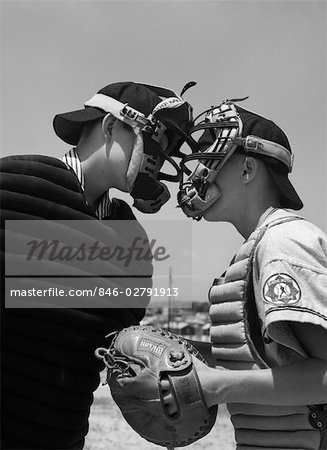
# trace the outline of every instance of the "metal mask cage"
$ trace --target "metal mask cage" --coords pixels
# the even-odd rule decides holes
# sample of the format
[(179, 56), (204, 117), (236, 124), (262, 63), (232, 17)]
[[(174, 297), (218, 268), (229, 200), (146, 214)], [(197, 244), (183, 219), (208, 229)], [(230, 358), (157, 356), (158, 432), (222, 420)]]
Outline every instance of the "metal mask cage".
[[(191, 154), (184, 157), (180, 164), (182, 172), (188, 175), (188, 179), (184, 182), (182, 177), (180, 184), (179, 192), (177, 197), (179, 205), (187, 216), (191, 217), (196, 220), (200, 220), (204, 211), (208, 209), (219, 197), (219, 190), (213, 183), (219, 171), (237, 148), (238, 144), (234, 143), (232, 139), (242, 134), (242, 122), (238, 113), (232, 101), (225, 100), (221, 105), (212, 107), (196, 117), (195, 122), (201, 117), (202, 118), (190, 131), (190, 135), (202, 130), (203, 133), (198, 141), (192, 138)], [(199, 161), (196, 168), (192, 171), (187, 168), (186, 164), (193, 160)]]
[[(243, 101), (249, 97), (240, 99), (226, 100), (218, 106), (214, 106), (199, 114), (194, 120), (195, 125), (190, 131), (190, 135), (198, 131), (204, 131), (201, 137), (191, 149), (192, 153), (184, 157), (180, 164), (182, 171), (188, 175), (192, 172), (187, 168), (186, 163), (193, 160), (198, 160), (207, 166), (209, 170), (214, 170), (218, 172), (223, 166), (229, 157), (233, 154), (237, 147), (242, 147), (245, 153), (255, 156), (268, 157), (280, 162), (286, 167), (288, 172), (292, 171), (294, 157), (293, 153), (281, 145), (271, 141), (252, 135), (242, 138), (243, 123), (233, 103), (239, 101)], [(203, 141), (210, 136), (210, 142), (203, 151)], [(206, 116), (197, 123), (196, 122), (201, 116)]]
[[(233, 153), (237, 146), (231, 139), (242, 134), (242, 123), (233, 103), (226, 101), (219, 106), (214, 106), (197, 116), (195, 121), (204, 115), (206, 116), (189, 131), (191, 135), (199, 131), (205, 131), (197, 142), (195, 147), (191, 147), (192, 153), (184, 157), (180, 164), (182, 171), (188, 175), (192, 172), (187, 168), (186, 164), (190, 161), (197, 160), (203, 164), (211, 171), (216, 171), (221, 168), (228, 158)], [(200, 151), (205, 145), (205, 141), (209, 142), (204, 150)]]
[[(294, 154), (287, 148), (275, 142), (267, 140), (255, 135), (248, 135), (242, 138), (243, 126), (241, 115), (233, 103), (244, 100), (249, 97), (240, 99), (226, 100), (218, 106), (213, 106), (200, 114), (194, 119), (195, 125), (190, 131), (190, 135), (203, 130), (201, 137), (197, 140), (191, 137), (191, 154), (184, 156), (180, 163), (181, 171), (189, 177), (185, 182), (181, 178), (178, 196), (178, 203), (186, 215), (196, 220), (200, 220), (203, 214), (220, 196), (218, 188), (214, 182), (220, 170), (237, 149), (241, 148), (245, 155), (259, 157), (271, 163), (281, 163), (288, 173), (292, 171)], [(187, 167), (187, 163), (197, 160), (197, 164), (193, 172)]]
[[(153, 158), (159, 157), (163, 162), (167, 161), (172, 165), (176, 172), (174, 175), (158, 172), (157, 179), (175, 182), (179, 182), (182, 175), (180, 167), (170, 155), (173, 154), (182, 158), (184, 154), (180, 153), (179, 149), (185, 140), (191, 140), (187, 131), (182, 129), (177, 120), (167, 118), (159, 119), (155, 116), (161, 117), (158, 111), (166, 110), (171, 112), (181, 106), (185, 105), (187, 117), (190, 125), (189, 128), (193, 125), (192, 112), (192, 107), (174, 92), (157, 86), (144, 85), (156, 92), (163, 100), (157, 105), (149, 116), (145, 116), (143, 113), (128, 105), (102, 94), (96, 94), (84, 104), (87, 107), (95, 107), (100, 108), (111, 114), (119, 120), (127, 124), (133, 128), (138, 128), (142, 133), (146, 133), (156, 144)], [(161, 140), (164, 133), (168, 140), (168, 147), (164, 150), (161, 145)], [(187, 88), (191, 87), (193, 82), (189, 82), (182, 90), (183, 94)]]
[[(179, 182), (182, 177), (182, 171), (178, 163), (172, 157), (178, 157), (182, 159), (186, 155), (181, 152), (180, 149), (184, 142), (190, 141), (190, 137), (188, 133), (193, 124), (192, 112), (192, 108), (187, 102), (183, 101), (180, 106), (185, 109), (182, 114), (183, 118), (183, 125), (180, 121), (180, 117), (170, 117), (172, 111), (168, 109), (168, 115), (157, 113), (151, 115), (152, 127), (146, 126), (142, 131), (149, 136), (156, 144), (154, 158), (159, 158), (162, 162), (159, 169), (161, 168), (165, 161), (169, 162), (176, 172), (176, 174), (172, 175), (158, 170), (158, 174), (157, 179), (173, 182)], [(163, 134), (167, 139), (167, 147), (163, 149), (161, 142)]]

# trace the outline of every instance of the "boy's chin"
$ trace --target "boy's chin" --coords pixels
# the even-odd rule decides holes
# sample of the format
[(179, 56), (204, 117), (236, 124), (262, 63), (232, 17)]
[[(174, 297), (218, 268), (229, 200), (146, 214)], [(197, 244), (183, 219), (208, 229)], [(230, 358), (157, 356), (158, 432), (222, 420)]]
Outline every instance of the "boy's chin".
[(219, 215), (214, 203), (208, 210), (204, 211), (203, 215), (202, 215), (205, 220), (209, 222), (217, 221), (221, 220), (219, 219)]

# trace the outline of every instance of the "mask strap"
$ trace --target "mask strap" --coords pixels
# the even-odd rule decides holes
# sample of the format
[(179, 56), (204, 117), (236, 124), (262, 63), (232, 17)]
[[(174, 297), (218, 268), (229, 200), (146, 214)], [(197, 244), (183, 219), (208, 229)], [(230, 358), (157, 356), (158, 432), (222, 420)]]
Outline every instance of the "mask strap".
[(133, 148), (126, 176), (126, 180), (128, 192), (131, 192), (134, 183), (137, 176), (139, 172), (142, 160), (144, 153), (144, 146), (142, 134), (141, 130), (138, 128), (134, 128), (133, 130), (135, 134), (134, 148)]

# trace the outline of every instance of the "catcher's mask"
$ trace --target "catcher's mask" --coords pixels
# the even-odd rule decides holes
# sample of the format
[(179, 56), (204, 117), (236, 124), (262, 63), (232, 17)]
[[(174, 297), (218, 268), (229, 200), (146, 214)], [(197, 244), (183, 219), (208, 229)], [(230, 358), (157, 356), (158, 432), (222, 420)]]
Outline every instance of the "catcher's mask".
[[(287, 137), (279, 127), (271, 121), (251, 112), (239, 107), (235, 102), (242, 101), (249, 97), (241, 99), (225, 100), (219, 106), (215, 106), (205, 111), (195, 118), (195, 125), (190, 131), (190, 135), (201, 130), (205, 130), (197, 141), (191, 138), (192, 142), (191, 147), (193, 153), (184, 157), (180, 164), (182, 171), (189, 176), (186, 182), (182, 180), (180, 184), (180, 189), (177, 197), (179, 205), (187, 216), (198, 220), (202, 219), (202, 214), (214, 204), (219, 198), (221, 193), (218, 187), (214, 182), (219, 172), (236, 150), (265, 160), (267, 168), (280, 192), (281, 206), (286, 208), (301, 209), (303, 205), (301, 201), (290, 182), (287, 175), (292, 171), (293, 161), (293, 155)], [(190, 160), (198, 160), (198, 163), (193, 171), (189, 170), (186, 165)], [(196, 123), (201, 116), (205, 118)]]
[[(161, 180), (176, 182), (181, 180), (181, 169), (171, 156), (181, 156), (179, 150), (182, 144), (188, 137), (188, 133), (193, 124), (192, 109), (188, 103), (182, 99), (183, 93), (190, 87), (197, 83), (193, 82), (186, 84), (180, 95), (166, 88), (144, 84), (128, 82), (123, 82), (110, 85), (102, 89), (89, 100), (84, 103), (85, 109), (64, 114), (57, 115), (54, 120), (56, 134), (68, 143), (77, 144), (82, 129), (81, 125), (104, 116), (109, 113), (119, 120), (131, 126), (135, 134), (134, 146), (126, 175), (126, 188), (133, 198), (135, 207), (143, 213), (156, 213), (170, 197), (168, 189)], [(173, 175), (160, 172), (165, 161), (169, 162), (177, 172)]]

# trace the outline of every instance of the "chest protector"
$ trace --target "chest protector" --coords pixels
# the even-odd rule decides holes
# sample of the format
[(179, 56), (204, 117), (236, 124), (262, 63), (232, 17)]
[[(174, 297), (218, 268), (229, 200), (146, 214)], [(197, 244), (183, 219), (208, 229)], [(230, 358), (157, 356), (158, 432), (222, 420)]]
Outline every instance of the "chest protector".
[[(0, 201), (1, 207), (0, 236), (1, 286), (1, 397), (0, 410), (1, 422), (0, 447), (8, 449), (82, 449), (88, 429), (88, 418), (94, 392), (100, 381), (99, 373), (103, 368), (94, 355), (96, 347), (108, 345), (104, 335), (138, 323), (145, 315), (144, 306), (134, 301), (129, 308), (123, 306), (119, 308), (109, 307), (113, 297), (107, 297), (103, 307), (87, 308), (51, 308), (51, 297), (40, 297), (37, 307), (27, 308), (25, 302), (31, 304), (33, 297), (17, 298), (23, 307), (5, 308), (5, 258), (9, 253), (5, 248), (5, 230), (6, 220), (52, 220), (70, 221), (65, 230), (66, 242), (75, 242), (74, 237), (79, 230), (74, 228), (75, 220), (89, 221), (90, 226), (95, 223), (101, 226), (101, 236), (111, 242), (120, 237), (120, 228), (112, 226), (114, 220), (135, 220), (134, 214), (126, 203), (117, 199), (111, 201), (110, 220), (102, 224), (97, 218), (86, 202), (83, 191), (74, 172), (60, 160), (42, 155), (18, 155), (0, 159)], [(144, 278), (135, 278), (132, 286), (151, 287), (152, 266), (150, 260)], [(30, 287), (43, 289), (55, 285), (51, 277), (48, 282), (43, 278), (26, 279)], [(21, 258), (18, 252), (9, 255), (14, 264), (20, 264)], [(39, 308), (40, 301), (47, 302), (48, 307)], [(85, 234), (85, 242), (96, 237)], [(15, 233), (15, 238), (19, 243), (20, 233)], [(113, 286), (120, 286), (117, 281)]]
[[(270, 367), (265, 359), (264, 345), (260, 328), (260, 320), (255, 304), (252, 276), (253, 259), (256, 247), (269, 227), (278, 225), (284, 222), (300, 218), (295, 216), (288, 216), (274, 221), (256, 230), (243, 245), (235, 256), (224, 277), (216, 279), (209, 292), (211, 326), (210, 333), (212, 344), (212, 353), (216, 363), (216, 367), (227, 369), (246, 370), (256, 370)], [(319, 417), (326, 414), (324, 409), (304, 406), (277, 406), (234, 403), (227, 405), (235, 431), (235, 438), (238, 450), (271, 450), (280, 449), (315, 450), (327, 449), (326, 442), (320, 430), (325, 428), (326, 424)]]

